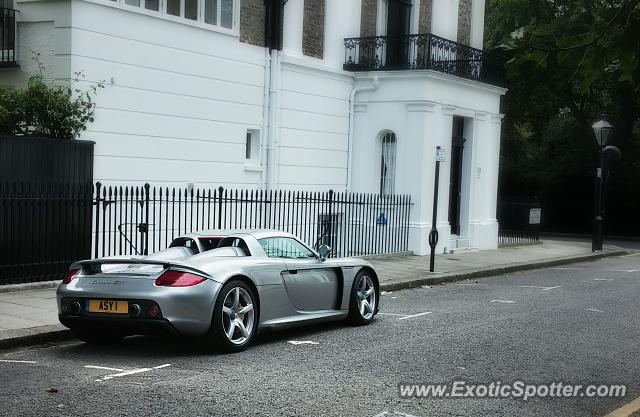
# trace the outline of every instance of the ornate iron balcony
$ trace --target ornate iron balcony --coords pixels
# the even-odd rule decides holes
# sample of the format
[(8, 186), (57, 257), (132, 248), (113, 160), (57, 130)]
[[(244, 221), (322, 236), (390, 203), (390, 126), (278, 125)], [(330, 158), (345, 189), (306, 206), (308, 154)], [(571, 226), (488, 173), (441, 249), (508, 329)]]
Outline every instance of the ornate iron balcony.
[(496, 85), (503, 85), (503, 68), (494, 57), (483, 51), (431, 34), (416, 34), (418, 35), (345, 38), (345, 58), (344, 69), (350, 71), (432, 70), (484, 83)]
[(15, 51), (15, 33), (16, 28), (15, 19), (15, 10), (7, 8), (0, 8), (0, 67), (6, 67), (17, 66)]

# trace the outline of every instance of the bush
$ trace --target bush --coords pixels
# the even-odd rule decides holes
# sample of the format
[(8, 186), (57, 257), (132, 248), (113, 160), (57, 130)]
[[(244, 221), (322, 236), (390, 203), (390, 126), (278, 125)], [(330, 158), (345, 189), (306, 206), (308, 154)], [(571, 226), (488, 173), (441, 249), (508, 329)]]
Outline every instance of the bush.
[(44, 82), (42, 73), (31, 77), (28, 82), (26, 88), (19, 90), (0, 89), (0, 134), (22, 136), (28, 136), (45, 137), (57, 139), (76, 139), (86, 128), (87, 124), (94, 121), (95, 104), (92, 99), (97, 93), (97, 89), (105, 87), (101, 82), (96, 85), (91, 84), (86, 91), (73, 87), (84, 77), (84, 73), (78, 72), (73, 80), (66, 86), (57, 85), (51, 86)]

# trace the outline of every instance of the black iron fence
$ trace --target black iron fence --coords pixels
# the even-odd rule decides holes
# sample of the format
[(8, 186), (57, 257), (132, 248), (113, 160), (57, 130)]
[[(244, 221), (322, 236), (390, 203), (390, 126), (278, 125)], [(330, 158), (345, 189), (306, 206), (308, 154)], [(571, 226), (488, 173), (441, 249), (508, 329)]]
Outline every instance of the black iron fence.
[(75, 260), (89, 258), (91, 254), (93, 191), (93, 184), (27, 184), (5, 183), (0, 185), (0, 284), (31, 282), (58, 279), (67, 271), (70, 264)]
[(504, 71), (498, 58), (484, 51), (431, 34), (416, 34), (416, 35), (349, 38), (345, 39), (345, 58), (344, 69), (350, 71), (426, 70), (432, 70), (476, 81), (497, 85), (503, 85)]
[(139, 187), (112, 187), (96, 183), (93, 253), (94, 257), (120, 255), (142, 255), (166, 248), (173, 239), (181, 234), (212, 229), (277, 229), (292, 233), (311, 245), (321, 240), (332, 248), (332, 256), (340, 257), (402, 252), (408, 249), (409, 218), (411, 205), (410, 197), (403, 195), (386, 196), (340, 192), (275, 191), (224, 189), (190, 189), (143, 186)]
[(499, 224), (499, 231), (498, 242), (499, 246), (504, 246), (525, 244), (539, 242), (540, 240), (540, 228), (542, 212), (541, 207), (539, 202), (523, 202), (503, 201), (498, 204), (498, 211), (497, 215)]
[(15, 19), (16, 11), (9, 8), (0, 7), (0, 67), (16, 66), (16, 55), (15, 51), (16, 27)]
[(409, 195), (386, 196), (340, 192), (273, 191), (224, 189), (191, 189), (142, 186), (135, 187), (107, 186), (97, 183), (60, 185), (6, 184), (0, 185), (0, 284), (28, 282), (60, 279), (73, 261), (92, 257), (142, 255), (165, 249), (175, 237), (192, 232), (216, 229), (267, 228), (289, 231), (309, 244), (325, 243), (332, 247), (331, 256), (338, 257), (393, 253), (408, 251), (409, 225), (411, 200)]

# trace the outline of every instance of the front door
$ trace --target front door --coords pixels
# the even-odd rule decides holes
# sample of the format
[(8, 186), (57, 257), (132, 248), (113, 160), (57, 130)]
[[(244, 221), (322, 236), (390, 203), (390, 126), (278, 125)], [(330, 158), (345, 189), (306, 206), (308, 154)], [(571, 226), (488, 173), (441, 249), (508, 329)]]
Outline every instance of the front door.
[(268, 258), (276, 258), (282, 260), (287, 268), (282, 273), (282, 280), (291, 304), (297, 311), (318, 311), (336, 309), (338, 295), (341, 288), (339, 284), (339, 277), (334, 264), (328, 260), (323, 262), (315, 256), (313, 252), (303, 244), (295, 239), (285, 236), (262, 238), (258, 240)]
[(454, 117), (453, 124), (453, 131), (451, 155), (450, 178), (449, 213), (449, 221), (451, 228), (451, 234), (460, 235), (460, 215), (462, 171), (463, 161), (463, 152), (465, 140), (463, 136), (464, 134), (464, 118)]
[(387, 12), (386, 33), (387, 37), (386, 66), (392, 68), (402, 68), (408, 66), (408, 54), (409, 46), (407, 36), (410, 29), (410, 22), (411, 2), (406, 0), (387, 0)]

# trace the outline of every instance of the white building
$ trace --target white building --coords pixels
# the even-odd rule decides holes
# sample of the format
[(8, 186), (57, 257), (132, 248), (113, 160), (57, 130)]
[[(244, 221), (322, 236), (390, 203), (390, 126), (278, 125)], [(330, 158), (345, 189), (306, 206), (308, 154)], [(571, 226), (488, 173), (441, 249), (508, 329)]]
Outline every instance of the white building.
[(38, 52), (48, 80), (70, 80), (76, 71), (84, 71), (87, 83), (105, 82), (106, 88), (98, 91), (96, 119), (81, 138), (96, 141), (94, 179), (110, 184), (141, 183), (252, 188), (321, 190), (411, 194), (415, 204), (412, 210), (410, 247), (416, 254), (427, 254), (433, 202), (436, 145), (446, 152), (440, 171), (437, 225), (440, 237), (438, 251), (459, 247), (489, 249), (497, 247), (496, 203), (501, 116), (498, 103), (505, 90), (493, 84), (490, 63), (482, 53), (485, 0), (13, 0), (13, 8), (17, 10), (16, 66), (0, 71), (0, 84), (18, 86), (39, 69), (31, 51)]

